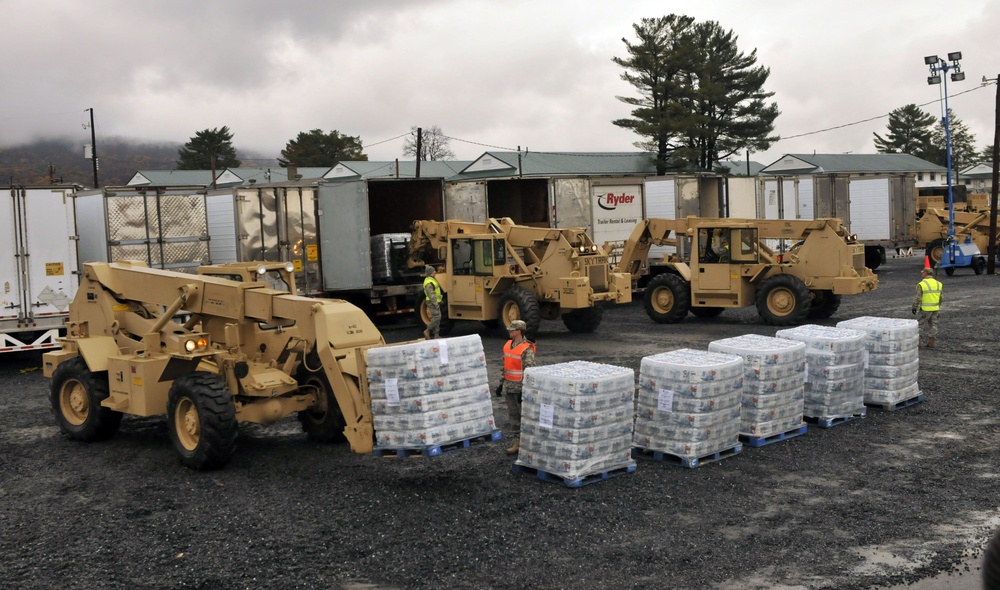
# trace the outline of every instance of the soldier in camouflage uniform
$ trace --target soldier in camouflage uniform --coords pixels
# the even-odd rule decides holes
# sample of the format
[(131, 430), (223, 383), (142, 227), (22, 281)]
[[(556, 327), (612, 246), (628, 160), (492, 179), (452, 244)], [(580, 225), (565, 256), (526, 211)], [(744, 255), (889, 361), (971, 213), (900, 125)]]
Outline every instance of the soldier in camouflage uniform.
[(514, 455), (519, 451), (523, 374), (524, 370), (535, 365), (536, 346), (525, 338), (526, 324), (521, 320), (514, 320), (508, 328), (510, 339), (503, 348), (504, 362), (504, 379), (502, 385), (502, 392), (506, 396), (509, 416), (511, 424), (510, 430), (514, 436), (513, 445), (505, 451), (509, 455)]
[(440, 326), (442, 317), (440, 305), (442, 301), (442, 297), (440, 286), (435, 277), (436, 269), (429, 265), (425, 267), (423, 290), (427, 303), (427, 308), (429, 316), (429, 321), (426, 328), (423, 333), (426, 340), (440, 338)]

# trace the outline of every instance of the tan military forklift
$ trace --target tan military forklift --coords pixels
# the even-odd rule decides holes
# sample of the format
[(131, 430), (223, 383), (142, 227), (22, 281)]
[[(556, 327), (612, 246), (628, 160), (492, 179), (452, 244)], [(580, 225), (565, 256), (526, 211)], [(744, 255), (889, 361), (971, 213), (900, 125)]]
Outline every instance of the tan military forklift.
[[(627, 303), (631, 301), (631, 279), (627, 274), (613, 272), (607, 254), (595, 244), (584, 229), (557, 229), (517, 225), (509, 218), (489, 219), (483, 223), (456, 221), (415, 221), (409, 244), (408, 267), (415, 268), (432, 265), (438, 268), (437, 278), (446, 297), (446, 304), (442, 306), (442, 334), (446, 332), (455, 320), (477, 320), (505, 331), (511, 321), (519, 319), (526, 322), (528, 335), (537, 333), (541, 320), (562, 319), (568, 330), (578, 333), (594, 332), (602, 320), (604, 304)], [(430, 319), (423, 299), (418, 306), (418, 317), (424, 325)]]
[(240, 282), (213, 276), (188, 274), (148, 268), (141, 262), (85, 263), (81, 284), (72, 304), (63, 349), (43, 355), (44, 374), (52, 378), (50, 400), (58, 426), (73, 440), (88, 441), (106, 440), (117, 432), (123, 415), (148, 416), (166, 414), (169, 435), (184, 465), (197, 469), (210, 469), (224, 466), (234, 452), (239, 423), (270, 424), (295, 413), (309, 438), (320, 442), (348, 440), (354, 452), (367, 453), (373, 450), (374, 436), (365, 369), (365, 350), (385, 344), (380, 333), (362, 311), (343, 301), (304, 298), (271, 288), (264, 281)]
[[(878, 277), (864, 265), (864, 245), (848, 233), (839, 219), (781, 220), (689, 217), (685, 219), (646, 219), (638, 223), (625, 244), (619, 268), (631, 275), (638, 288), (643, 288), (644, 305), (648, 315), (657, 323), (674, 323), (683, 320), (688, 313), (704, 318), (717, 316), (725, 309), (755, 305), (763, 322), (778, 326), (797, 325), (808, 319), (830, 318), (840, 306), (841, 296), (867, 292), (877, 289)], [(651, 246), (672, 246), (675, 252), (667, 252), (662, 260), (647, 260)]]

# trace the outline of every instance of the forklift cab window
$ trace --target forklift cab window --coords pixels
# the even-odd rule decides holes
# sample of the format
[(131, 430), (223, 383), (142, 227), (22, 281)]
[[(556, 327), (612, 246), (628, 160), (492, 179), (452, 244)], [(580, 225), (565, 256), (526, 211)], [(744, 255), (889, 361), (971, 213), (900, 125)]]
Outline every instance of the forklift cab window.
[(721, 228), (700, 228), (698, 231), (698, 242), (699, 262), (704, 264), (709, 263), (726, 263), (730, 262), (731, 255), (729, 239), (730, 230)]
[(473, 274), (480, 275), (490, 276), (494, 274), (494, 266), (506, 264), (505, 248), (502, 240), (492, 239), (473, 240)]
[(466, 238), (452, 240), (451, 246), (452, 250), (452, 271), (454, 275), (467, 275), (472, 274), (472, 260), (473, 248), (472, 244), (473, 240)]
[(756, 264), (759, 260), (757, 230), (752, 228), (734, 228), (730, 230), (731, 243), (735, 245), (731, 251), (731, 261), (735, 263), (746, 264)]

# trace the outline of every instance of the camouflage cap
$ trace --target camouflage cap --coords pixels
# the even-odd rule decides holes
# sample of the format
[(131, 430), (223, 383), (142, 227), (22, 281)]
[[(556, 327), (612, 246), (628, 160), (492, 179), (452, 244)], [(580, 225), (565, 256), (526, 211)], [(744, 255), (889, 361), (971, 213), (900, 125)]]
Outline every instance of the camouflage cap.
[(425, 267), (424, 272), (424, 276), (430, 276), (436, 273), (436, 269), (432, 266), (429, 265)]
[(508, 327), (508, 331), (518, 330), (524, 332), (527, 327), (525, 322), (521, 320), (513, 320)]

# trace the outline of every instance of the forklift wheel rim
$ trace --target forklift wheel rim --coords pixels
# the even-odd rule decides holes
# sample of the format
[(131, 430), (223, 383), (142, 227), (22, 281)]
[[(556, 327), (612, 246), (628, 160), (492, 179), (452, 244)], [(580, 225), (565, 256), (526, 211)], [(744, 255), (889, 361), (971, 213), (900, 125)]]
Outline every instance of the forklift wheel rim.
[(86, 389), (82, 383), (74, 379), (64, 383), (60, 391), (60, 408), (64, 418), (70, 424), (74, 426), (80, 426), (84, 424), (89, 416), (90, 412), (90, 404)]
[(767, 306), (769, 311), (776, 316), (787, 316), (795, 310), (796, 304), (796, 299), (794, 294), (791, 290), (784, 288), (776, 288), (769, 293), (767, 299)]
[(178, 441), (183, 448), (189, 451), (193, 450), (197, 447), (200, 440), (200, 418), (198, 414), (197, 408), (192, 400), (188, 397), (184, 397), (178, 402), (174, 415), (174, 423)]
[(658, 287), (655, 290), (651, 299), (653, 305), (658, 313), (668, 313), (675, 305), (674, 293), (669, 287)]

